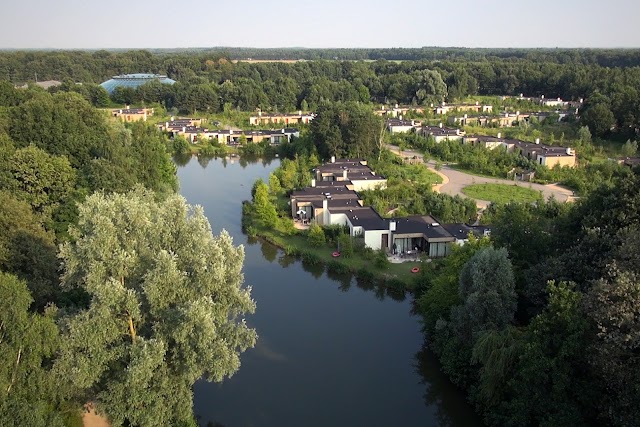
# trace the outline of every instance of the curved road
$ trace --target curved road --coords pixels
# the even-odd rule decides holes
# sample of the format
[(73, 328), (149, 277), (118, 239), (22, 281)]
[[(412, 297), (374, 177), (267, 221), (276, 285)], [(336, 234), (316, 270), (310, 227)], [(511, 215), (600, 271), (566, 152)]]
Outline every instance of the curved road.
[[(407, 150), (401, 151), (398, 146), (387, 145), (387, 148), (393, 153), (402, 157), (416, 157), (424, 163), (426, 167), (443, 178), (443, 183), (434, 186), (435, 191), (452, 195), (459, 195), (463, 197), (468, 197), (461, 191), (465, 187), (474, 184), (492, 183), (499, 184), (516, 185), (534, 190), (541, 191), (546, 199), (554, 196), (558, 201), (565, 202), (575, 199), (572, 191), (554, 184), (545, 185), (534, 183), (510, 180), (498, 178), (491, 178), (473, 175), (453, 169), (444, 164), (439, 172), (435, 170), (435, 161), (424, 162), (424, 156), (420, 153), (413, 150)], [(484, 209), (492, 202), (476, 199), (478, 208)]]

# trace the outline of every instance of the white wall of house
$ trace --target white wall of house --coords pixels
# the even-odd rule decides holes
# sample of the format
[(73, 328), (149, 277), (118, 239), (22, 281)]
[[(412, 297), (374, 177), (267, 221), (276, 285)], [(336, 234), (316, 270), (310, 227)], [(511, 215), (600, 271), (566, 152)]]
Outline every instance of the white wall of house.
[(382, 236), (385, 234), (389, 235), (389, 230), (366, 230), (364, 233), (364, 238), (365, 246), (370, 248), (376, 250), (382, 249)]
[(386, 188), (386, 180), (366, 180), (363, 179), (359, 180), (352, 180), (353, 188), (355, 192), (366, 190), (371, 190), (377, 188)]
[(329, 220), (327, 225), (340, 225), (345, 226), (345, 225), (349, 226), (350, 224), (346, 215), (346, 214), (342, 213), (334, 214), (330, 213), (330, 211), (326, 210), (329, 212)]

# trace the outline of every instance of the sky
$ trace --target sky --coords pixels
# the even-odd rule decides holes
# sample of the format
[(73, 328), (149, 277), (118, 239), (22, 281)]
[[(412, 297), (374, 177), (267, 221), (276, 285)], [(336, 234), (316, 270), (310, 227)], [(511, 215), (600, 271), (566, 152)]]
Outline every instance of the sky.
[(404, 1), (382, 0), (235, 0), (123, 1), (69, 0), (9, 0), (2, 6), (0, 32), (0, 49), (44, 48), (65, 49), (211, 47), (252, 47), (265, 48), (288, 47), (329, 48), (420, 47), (424, 46), (461, 47), (640, 47), (640, 0), (545, 0), (531, 1), (462, 0), (454, 1), (408, 0)]

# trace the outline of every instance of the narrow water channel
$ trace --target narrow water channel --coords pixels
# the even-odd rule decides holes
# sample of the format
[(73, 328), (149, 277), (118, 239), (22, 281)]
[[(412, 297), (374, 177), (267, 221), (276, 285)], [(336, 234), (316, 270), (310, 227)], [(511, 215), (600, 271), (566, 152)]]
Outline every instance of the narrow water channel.
[(258, 310), (246, 320), (259, 334), (257, 346), (242, 355), (242, 365), (238, 373), (221, 384), (198, 382), (194, 388), (195, 411), (201, 426), (211, 425), (231, 427), (244, 426), (479, 426), (477, 418), (459, 390), (455, 389), (440, 372), (437, 362), (428, 351), (423, 350), (423, 339), (418, 318), (411, 314), (411, 295), (387, 295), (384, 291), (362, 287), (349, 277), (328, 277), (323, 269), (306, 266), (271, 245), (247, 238), (241, 231), (241, 201), (249, 198), (253, 182), (259, 178), (267, 180), (269, 173), (279, 165), (278, 161), (223, 159), (204, 160), (193, 158), (177, 162), (181, 193), (190, 203), (202, 205), (215, 233), (225, 229), (233, 236), (234, 242), (245, 246), (245, 283), (251, 287)]

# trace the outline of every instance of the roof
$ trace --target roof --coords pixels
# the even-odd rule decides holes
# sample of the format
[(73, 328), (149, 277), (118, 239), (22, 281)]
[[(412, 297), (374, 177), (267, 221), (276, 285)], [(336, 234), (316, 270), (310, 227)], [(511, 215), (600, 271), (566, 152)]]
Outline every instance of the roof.
[(428, 215), (416, 216), (392, 219), (396, 222), (396, 234), (423, 234), (428, 239), (447, 239), (452, 241), (453, 239), (452, 235), (434, 218)]
[(388, 223), (383, 219), (380, 216), (374, 209), (368, 206), (360, 207), (362, 206), (354, 207), (336, 208), (330, 208), (331, 214), (345, 214), (352, 225), (361, 227), (365, 230), (384, 230), (388, 229)]
[(134, 89), (146, 83), (153, 81), (158, 81), (164, 84), (174, 84), (176, 81), (167, 77), (166, 75), (143, 73), (136, 73), (132, 74), (128, 74), (113, 76), (112, 79), (106, 81), (100, 84), (109, 94), (113, 93), (117, 87), (126, 87)]
[(465, 224), (461, 223), (454, 223), (452, 224), (443, 224), (442, 227), (450, 234), (454, 237), (459, 240), (465, 240), (468, 238), (468, 234), (473, 231), (470, 227)]

